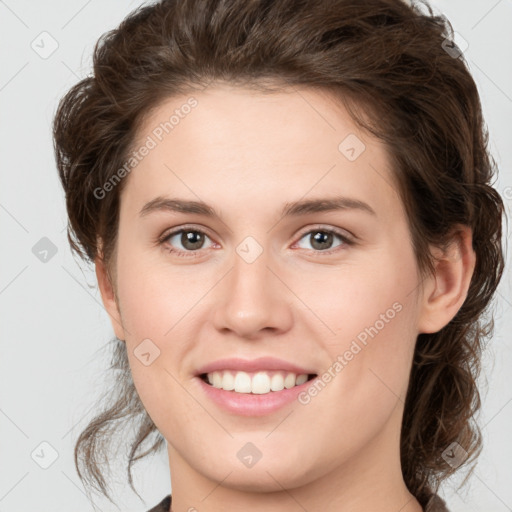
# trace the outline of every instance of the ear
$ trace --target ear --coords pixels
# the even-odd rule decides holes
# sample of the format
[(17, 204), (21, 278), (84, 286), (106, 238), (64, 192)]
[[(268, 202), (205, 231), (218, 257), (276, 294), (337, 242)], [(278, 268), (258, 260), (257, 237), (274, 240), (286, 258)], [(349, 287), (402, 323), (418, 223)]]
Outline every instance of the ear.
[(428, 277), (424, 282), (421, 310), (418, 322), (418, 333), (434, 333), (439, 331), (453, 319), (465, 301), (475, 266), (476, 256), (472, 247), (472, 230), (467, 226), (458, 225), (452, 235), (450, 242), (445, 251), (438, 247), (433, 248), (432, 252), (437, 259), (434, 274)]
[(110, 317), (113, 329), (117, 338), (123, 341), (126, 339), (119, 308), (116, 298), (113, 285), (102, 257), (96, 257), (95, 262), (95, 270), (102, 299), (105, 308)]

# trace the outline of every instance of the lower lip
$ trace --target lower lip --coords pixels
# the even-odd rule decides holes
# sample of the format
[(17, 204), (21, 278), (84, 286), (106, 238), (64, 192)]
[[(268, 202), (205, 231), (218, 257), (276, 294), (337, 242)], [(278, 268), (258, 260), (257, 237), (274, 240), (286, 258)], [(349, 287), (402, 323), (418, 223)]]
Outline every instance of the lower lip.
[(210, 399), (223, 409), (232, 413), (243, 416), (260, 416), (272, 413), (278, 410), (296, 400), (298, 395), (310, 386), (316, 379), (316, 377), (302, 384), (289, 389), (284, 389), (280, 391), (274, 391), (264, 394), (241, 393), (220, 389), (206, 383), (201, 377), (197, 377), (201, 388), (209, 399)]

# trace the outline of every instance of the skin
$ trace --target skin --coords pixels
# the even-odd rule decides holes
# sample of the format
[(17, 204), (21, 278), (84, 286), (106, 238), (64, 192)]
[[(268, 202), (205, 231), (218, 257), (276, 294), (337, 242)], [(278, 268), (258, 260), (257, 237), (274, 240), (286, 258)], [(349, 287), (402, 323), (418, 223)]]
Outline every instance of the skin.
[[(422, 508), (404, 485), (399, 458), (400, 428), (415, 343), (418, 333), (438, 331), (451, 320), (464, 302), (475, 262), (470, 230), (461, 226), (447, 251), (431, 250), (439, 257), (435, 274), (422, 279), (413, 252), (407, 220), (389, 164), (386, 147), (357, 128), (345, 110), (324, 92), (307, 88), (264, 94), (219, 83), (193, 95), (199, 103), (130, 173), (121, 196), (119, 233), (112, 285), (101, 256), (95, 262), (101, 294), (117, 337), (125, 341), (135, 386), (147, 411), (168, 444), (174, 512), (213, 512), (233, 510), (280, 512), (311, 511), (420, 512)], [(264, 417), (241, 417), (222, 410), (203, 395), (194, 375), (199, 366), (220, 358), (274, 356), (313, 369), (321, 376), (366, 328), (373, 325), (397, 302), (402, 308), (306, 406), (295, 402)], [(279, 214), (285, 202), (336, 195), (356, 198), (370, 205), (376, 215), (353, 209), (284, 218)], [(207, 202), (221, 215), (217, 220), (196, 214), (159, 211), (140, 217), (139, 212), (146, 203), (160, 195)], [(138, 133), (140, 143), (190, 97), (173, 96), (151, 113)], [(207, 233), (196, 254), (176, 236), (159, 245), (156, 239), (184, 225)], [(334, 236), (325, 254), (314, 242), (315, 229), (337, 228), (352, 236), (352, 246)], [(337, 148), (348, 134), (354, 134), (367, 146), (357, 159), (350, 162)], [(264, 251), (253, 263), (247, 263), (235, 250), (247, 236), (253, 237)], [(133, 352), (148, 337), (160, 349), (160, 355), (146, 367)], [(243, 466), (236, 453), (251, 441), (263, 455), (251, 469)], [(183, 258), (167, 251), (169, 247), (187, 254)]]

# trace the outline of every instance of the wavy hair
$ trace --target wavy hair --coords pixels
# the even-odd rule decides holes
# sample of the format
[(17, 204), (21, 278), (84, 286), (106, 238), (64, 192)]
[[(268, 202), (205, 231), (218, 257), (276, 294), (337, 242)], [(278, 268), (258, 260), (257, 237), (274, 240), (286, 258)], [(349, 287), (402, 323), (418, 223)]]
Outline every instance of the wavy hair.
[[(442, 451), (455, 441), (469, 454), (464, 465), (470, 467), (481, 451), (481, 433), (474, 417), (481, 405), (476, 382), (480, 371), (481, 353), (494, 328), (490, 304), (503, 272), (502, 218), (505, 213), (501, 197), (492, 185), (498, 168), (488, 149), (488, 132), (484, 122), (477, 87), (457, 46), (453, 44), (453, 27), (445, 17), (435, 13), (425, 0), (408, 5), (401, 0), (164, 0), (133, 10), (116, 29), (103, 34), (94, 46), (93, 73), (80, 81), (60, 100), (53, 123), (54, 148), (59, 175), (65, 192), (68, 217), (68, 239), (73, 251), (89, 263), (100, 255), (113, 274), (120, 201), (124, 179), (100, 200), (94, 191), (110, 180), (123, 165), (134, 146), (140, 126), (148, 114), (170, 96), (191, 92), (220, 80), (270, 93), (292, 87), (311, 87), (332, 92), (359, 126), (386, 144), (410, 226), (416, 259), (423, 276), (434, 269), (429, 244), (440, 246), (447, 242), (456, 224), (471, 226), (476, 263), (466, 300), (452, 321), (437, 333), (418, 335), (401, 430), (401, 461), (405, 484), (423, 507), (442, 481), (456, 471), (442, 458)], [(79, 435), (75, 447), (75, 462), (81, 481), (110, 497), (101, 465), (108, 462), (113, 439), (122, 426), (134, 427), (128, 459), (128, 480), (134, 492), (131, 469), (134, 462), (160, 449), (165, 440), (145, 411), (131, 379), (125, 344), (116, 340), (111, 371), (116, 370), (115, 385), (106, 395), (100, 412)]]

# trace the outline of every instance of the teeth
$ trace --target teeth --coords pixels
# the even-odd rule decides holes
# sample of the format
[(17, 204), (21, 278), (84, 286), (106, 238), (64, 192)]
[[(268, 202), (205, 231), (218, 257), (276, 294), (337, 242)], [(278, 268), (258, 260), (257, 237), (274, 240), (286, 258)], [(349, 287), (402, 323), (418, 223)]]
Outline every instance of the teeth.
[(296, 374), (289, 372), (268, 372), (262, 371), (252, 374), (242, 371), (234, 372), (226, 370), (224, 371), (216, 371), (207, 374), (207, 380), (213, 386), (219, 389), (241, 393), (266, 394), (272, 391), (282, 391), (284, 388), (289, 389), (295, 386), (305, 383), (308, 379), (308, 374)]

